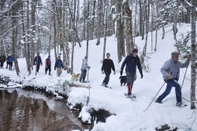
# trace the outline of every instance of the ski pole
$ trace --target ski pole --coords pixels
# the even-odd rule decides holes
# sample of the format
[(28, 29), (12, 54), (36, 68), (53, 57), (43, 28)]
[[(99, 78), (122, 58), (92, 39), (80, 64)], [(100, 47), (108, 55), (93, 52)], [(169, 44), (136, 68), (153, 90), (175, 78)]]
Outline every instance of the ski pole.
[(163, 83), (163, 84), (154, 97), (146, 109), (147, 111), (148, 109), (158, 94), (162, 88), (165, 84), (166, 82)]

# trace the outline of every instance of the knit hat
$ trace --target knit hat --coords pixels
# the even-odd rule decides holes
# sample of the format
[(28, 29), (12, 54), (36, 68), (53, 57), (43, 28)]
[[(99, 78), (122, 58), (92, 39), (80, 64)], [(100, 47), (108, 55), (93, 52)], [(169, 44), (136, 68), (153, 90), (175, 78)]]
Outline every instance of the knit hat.
[(133, 49), (132, 53), (138, 53), (138, 50), (137, 49)]
[(174, 51), (170, 54), (173, 55), (179, 55), (180, 53), (176, 51)]

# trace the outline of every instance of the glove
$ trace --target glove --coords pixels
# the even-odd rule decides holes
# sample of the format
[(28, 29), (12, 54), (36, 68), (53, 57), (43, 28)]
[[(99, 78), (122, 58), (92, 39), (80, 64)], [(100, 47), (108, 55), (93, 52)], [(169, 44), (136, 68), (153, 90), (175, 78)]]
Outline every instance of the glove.
[(102, 74), (104, 74), (104, 71), (102, 71)]
[(143, 74), (141, 74), (141, 80), (143, 78)]
[(121, 69), (120, 74), (122, 77), (123, 72)]
[(53, 69), (56, 70), (56, 68)]
[(115, 70), (114, 72), (114, 76), (116, 74)]

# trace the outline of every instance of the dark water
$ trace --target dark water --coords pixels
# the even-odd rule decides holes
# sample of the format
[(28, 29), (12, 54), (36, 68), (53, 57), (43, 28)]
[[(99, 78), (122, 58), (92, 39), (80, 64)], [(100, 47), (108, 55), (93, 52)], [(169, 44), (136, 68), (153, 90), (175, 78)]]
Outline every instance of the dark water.
[(81, 123), (76, 117), (76, 116), (67, 109), (65, 101), (60, 101), (56, 100), (53, 98), (48, 98), (43, 95), (42, 94), (28, 91), (24, 91), (17, 89), (13, 90), (0, 90), (0, 131), (70, 131), (76, 129), (80, 130), (80, 131), (84, 130), (84, 128)]

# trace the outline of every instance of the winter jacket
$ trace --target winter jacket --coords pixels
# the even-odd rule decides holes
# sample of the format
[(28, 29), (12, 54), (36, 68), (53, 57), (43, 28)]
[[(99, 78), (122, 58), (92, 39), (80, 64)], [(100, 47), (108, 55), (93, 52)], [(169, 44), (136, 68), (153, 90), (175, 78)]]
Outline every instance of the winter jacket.
[(88, 63), (86, 59), (84, 59), (83, 58), (82, 63), (81, 69), (84, 70), (88, 69), (89, 67)]
[(135, 73), (136, 73), (136, 66), (137, 66), (140, 73), (142, 76), (142, 69), (139, 57), (138, 56), (134, 57), (133, 57), (132, 53), (128, 55), (127, 55), (124, 61), (123, 62), (121, 68), (121, 70), (122, 72), (126, 63), (126, 72)]
[(114, 72), (115, 70), (115, 69), (113, 61), (110, 59), (104, 59), (103, 62), (101, 69), (101, 71), (105, 71), (106, 72), (111, 73), (111, 68)]
[(14, 58), (12, 56), (8, 56), (7, 58), (7, 62), (13, 62), (14, 60)]
[[(42, 60), (40, 56), (36, 56), (34, 59), (34, 65), (40, 65), (41, 64), (42, 66)], [(38, 59), (38, 60), (37, 61), (37, 59)]]
[(54, 69), (59, 68), (63, 68), (63, 63), (61, 59), (57, 59), (55, 63), (55, 65)]
[(3, 62), (5, 62), (6, 57), (3, 55), (0, 56), (0, 61)]
[[(168, 74), (172, 74), (173, 77), (175, 75), (172, 73), (177, 73), (177, 78), (174, 78), (178, 80), (179, 80), (180, 70), (180, 68), (183, 68), (188, 66), (189, 65), (189, 61), (187, 60), (186, 59), (185, 63), (181, 63), (180, 61), (174, 62), (175, 61), (171, 58), (172, 59), (167, 60), (162, 67), (161, 70), (160, 70), (163, 75), (163, 79), (165, 80), (169, 79), (167, 78)], [(174, 66), (177, 66), (178, 70), (178, 72), (173, 72)], [(172, 77), (171, 79), (173, 79)]]

